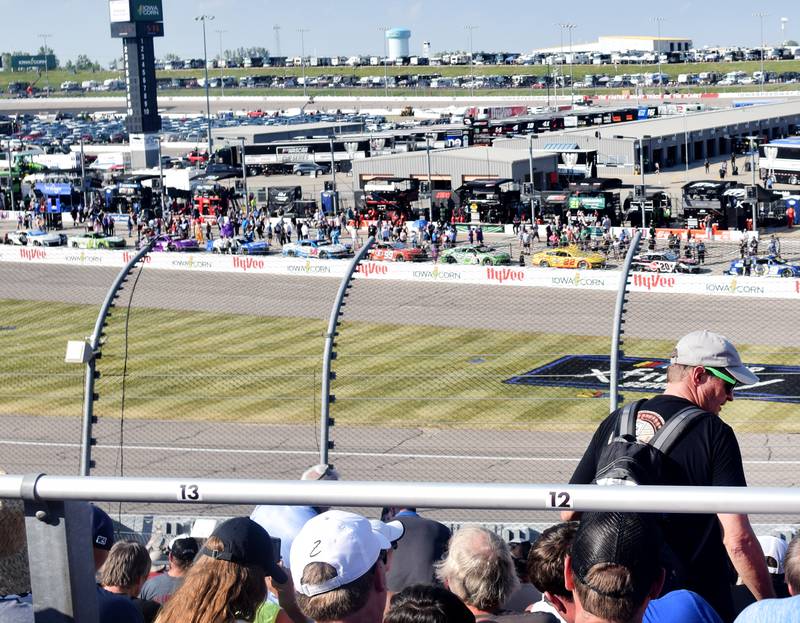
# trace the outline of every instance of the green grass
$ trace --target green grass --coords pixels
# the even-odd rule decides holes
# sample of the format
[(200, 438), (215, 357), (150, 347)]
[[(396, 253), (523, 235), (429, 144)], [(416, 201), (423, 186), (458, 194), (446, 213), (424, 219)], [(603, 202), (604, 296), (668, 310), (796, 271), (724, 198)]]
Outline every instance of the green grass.
[[(524, 332), (412, 326), (383, 323), (343, 322), (337, 341), (332, 413), (340, 427), (368, 425), (491, 430), (591, 430), (607, 412), (608, 398), (583, 389), (507, 385), (502, 381), (570, 353), (607, 354), (609, 338)], [(98, 370), (96, 415), (103, 418), (118, 418), (123, 412), (123, 374), (124, 370), (124, 415), (127, 420), (166, 419), (200, 421), (316, 425), (318, 420), (324, 324), (321, 320), (265, 317), (141, 308), (119, 307), (115, 309), (106, 329), (107, 336)], [(97, 313), (96, 306), (0, 300), (0, 378), (4, 387), (0, 415), (81, 417), (83, 367), (63, 363), (66, 340), (88, 336)], [(769, 432), (800, 432), (795, 405), (739, 400), (725, 408), (724, 417), (740, 431)], [(763, 363), (791, 363), (781, 348), (744, 344), (741, 349), (746, 360), (749, 351)], [(626, 340), (626, 348), (656, 356), (670, 351), (672, 343), (655, 340)], [(127, 361), (124, 335), (128, 331)]]
[[(498, 75), (533, 75), (542, 76), (548, 73), (548, 67), (543, 65), (515, 66), (475, 65), (472, 72), (468, 66), (387, 67), (388, 75), (428, 75), (435, 74), (447, 77), (468, 75), (473, 72), (476, 76)], [(682, 73), (716, 72), (722, 74), (732, 71), (743, 71), (749, 74), (761, 69), (760, 61), (737, 62), (662, 64), (661, 69), (674, 80)], [(657, 64), (643, 65), (574, 65), (571, 70), (575, 80), (582, 80), (586, 74), (606, 74), (610, 75), (655, 72), (659, 69)], [(211, 79), (223, 75), (235, 77), (264, 75), (300, 77), (302, 73), (301, 68), (228, 68), (209, 70)], [(82, 82), (88, 80), (102, 81), (108, 78), (121, 78), (121, 72), (106, 71), (73, 73), (65, 70), (49, 71), (50, 90), (56, 90), (63, 81)], [(306, 76), (337, 75), (360, 77), (384, 74), (384, 67), (306, 67)], [(390, 89), (390, 94), (398, 96), (462, 96), (470, 94), (468, 90)], [(302, 94), (302, 89), (230, 89), (225, 89), (225, 95), (277, 96)], [(310, 89), (311, 95), (382, 96), (384, 89)], [(2, 72), (0, 76), (0, 91), (6, 94), (8, 84), (13, 81), (34, 81), (37, 77), (36, 72)], [(738, 92), (760, 90), (760, 84), (730, 87), (702, 87), (680, 88), (680, 92)], [(800, 60), (764, 61), (764, 70), (775, 72), (800, 71)], [(543, 95), (547, 92), (540, 89), (480, 89), (475, 94), (485, 95), (531, 94)], [(172, 71), (158, 71), (156, 77), (173, 78), (202, 76), (202, 69)], [(168, 96), (183, 95), (200, 95), (201, 89), (161, 90), (160, 95)], [(770, 91), (796, 90), (797, 84), (766, 84), (763, 90)], [(619, 94), (621, 89), (578, 89), (579, 94)], [(70, 94), (77, 96), (123, 96), (120, 92), (101, 92), (86, 94)], [(43, 75), (37, 82), (38, 87), (44, 88), (46, 83)], [(557, 67), (564, 75), (570, 72), (569, 66)], [(212, 89), (213, 95), (220, 95), (220, 89)], [(646, 93), (657, 93), (658, 89), (650, 88)]]

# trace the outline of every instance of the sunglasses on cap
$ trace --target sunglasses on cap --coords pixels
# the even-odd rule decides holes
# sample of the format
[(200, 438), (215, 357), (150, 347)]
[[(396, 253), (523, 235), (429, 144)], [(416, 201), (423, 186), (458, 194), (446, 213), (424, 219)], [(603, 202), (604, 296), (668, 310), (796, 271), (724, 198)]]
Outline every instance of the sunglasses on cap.
[(736, 387), (737, 381), (727, 373), (713, 367), (704, 366), (705, 371), (722, 380), (725, 384), (727, 390), (732, 391)]

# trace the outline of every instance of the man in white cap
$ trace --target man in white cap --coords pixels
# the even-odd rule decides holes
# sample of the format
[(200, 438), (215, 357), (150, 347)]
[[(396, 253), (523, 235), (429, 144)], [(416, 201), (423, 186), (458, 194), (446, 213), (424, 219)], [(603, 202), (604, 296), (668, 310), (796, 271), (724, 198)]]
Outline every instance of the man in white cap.
[[(644, 401), (636, 417), (636, 438), (645, 443), (676, 414), (688, 407), (697, 406), (705, 412), (693, 419), (688, 430), (681, 434), (664, 460), (661, 481), (655, 484), (693, 486), (746, 486), (740, 449), (732, 429), (719, 416), (721, 408), (733, 399), (735, 386), (755, 384), (759, 379), (743, 363), (734, 345), (722, 335), (703, 330), (690, 333), (679, 340), (670, 358), (665, 393)], [(709, 602), (726, 622), (735, 617), (731, 595), (732, 577), (727, 573), (728, 559), (757, 600), (775, 596), (759, 543), (746, 514), (669, 514), (663, 522), (665, 540), (672, 553), (669, 563), (673, 583), (668, 588), (685, 588), (696, 591)], [(602, 449), (615, 435), (619, 409), (607, 417), (599, 426), (571, 479), (572, 485), (593, 483)], [(578, 513), (569, 511), (561, 513), (564, 520), (577, 519)]]
[(305, 616), (317, 622), (378, 623), (382, 622), (386, 601), (386, 587), (385, 568), (387, 552), (392, 549), (392, 541), (400, 537), (399, 529), (389, 524), (374, 527), (362, 516), (344, 511), (330, 510), (310, 519), (295, 537), (291, 550), (290, 565), (298, 605)]
[[(295, 536), (308, 520), (327, 510), (327, 508), (310, 506), (270, 505), (258, 505), (249, 517), (264, 528), (274, 538), (281, 540), (281, 559), (284, 565), (288, 567), (292, 542)], [(323, 480), (339, 480), (339, 475), (332, 465), (317, 464), (304, 471), (300, 480), (318, 481)]]

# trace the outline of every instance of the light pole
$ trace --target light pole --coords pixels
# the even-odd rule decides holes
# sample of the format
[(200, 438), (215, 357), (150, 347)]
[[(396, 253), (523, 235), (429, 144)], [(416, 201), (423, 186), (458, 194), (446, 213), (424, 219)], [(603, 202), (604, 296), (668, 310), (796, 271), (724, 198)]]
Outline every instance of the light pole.
[(210, 161), (212, 153), (211, 116), (210, 109), (209, 86), (207, 51), (206, 28), (206, 21), (213, 20), (215, 16), (209, 15), (200, 15), (194, 20), (202, 22), (204, 60), (205, 82), (205, 92), (207, 115), (207, 143), (208, 157)]
[[(533, 152), (532, 141), (533, 135), (528, 133), (529, 169), (529, 174), (531, 190), (535, 190), (534, 183), (534, 176), (533, 157), (532, 150)], [(531, 215), (531, 221), (534, 228), (538, 228), (535, 217), (535, 199), (532, 191), (530, 199)]]
[(11, 148), (9, 140), (7, 147), (8, 169), (8, 182), (10, 194), (11, 206), (11, 211), (15, 210), (15, 200), (13, 186), (13, 176), (12, 172), (13, 160)]
[(659, 79), (659, 88), (660, 94), (663, 98), (664, 89), (663, 88), (663, 79), (661, 65), (661, 23), (666, 20), (664, 17), (658, 16), (651, 19), (656, 22), (657, 26), (658, 35), (657, 36), (656, 49), (658, 65)]
[(432, 215), (433, 205), (432, 198), (433, 194), (431, 170), (430, 140), (430, 136), (426, 134), (426, 147), (427, 167), (428, 191), (428, 222), (432, 222)]
[(387, 40), (386, 34), (389, 28), (384, 26), (378, 28), (379, 31), (383, 32), (383, 48), (384, 52), (383, 56), (384, 76), (384, 83), (385, 97), (388, 98), (388, 68), (387, 66), (388, 56), (386, 38)]
[(480, 27), (473, 25), (466, 25), (465, 28), (469, 33), (469, 43), (470, 65), (470, 81), (471, 89), (470, 87), (471, 96), (474, 96), (474, 89), (475, 77), (474, 73), (473, 52), (473, 31)]
[(749, 142), (750, 146), (752, 181), (753, 191), (755, 194), (752, 205), (752, 231), (757, 234), (758, 231), (757, 226), (757, 207), (758, 201), (757, 192), (756, 177), (755, 154), (758, 147), (758, 136), (748, 136), (747, 138)]
[(303, 28), (298, 28), (297, 30), (300, 36), (301, 48), (301, 67), (303, 82), (303, 94), (304, 98), (307, 98), (307, 84), (305, 70), (304, 38), (304, 34), (310, 30)]
[(641, 179), (641, 197), (640, 201), (641, 213), (641, 223), (642, 231), (644, 234), (646, 216), (645, 212), (646, 194), (645, 172), (644, 168), (643, 145), (643, 138), (638, 136), (639, 146), (639, 155)]
[(88, 210), (88, 199), (86, 191), (85, 176), (85, 167), (84, 144), (84, 140), (82, 135), (80, 138), (80, 147), (81, 169), (81, 188), (83, 196), (84, 203), (84, 207)]
[[(227, 32), (226, 30), (221, 30), (219, 29), (215, 31), (219, 37), (220, 61), (224, 60), (223, 51), (223, 34)], [(224, 97), (224, 68), (220, 62), (221, 76), (220, 74), (221, 97), (225, 98)]]
[[(559, 25), (563, 32), (564, 29), (568, 30), (569, 36), (569, 47), (570, 59), (569, 64), (571, 88), (571, 98), (570, 105), (574, 102), (573, 58), (572, 45), (572, 31), (576, 28), (576, 24), (572, 23), (560, 23)], [(563, 39), (562, 41), (562, 55), (563, 53)], [(562, 89), (562, 95), (563, 93), (563, 87)]]
[(688, 183), (689, 169), (688, 139), (687, 122), (687, 111), (685, 107), (683, 112), (684, 122), (684, 144), (685, 166), (685, 182)]
[(334, 196), (334, 201), (333, 205), (334, 211), (334, 215), (338, 215), (338, 196), (336, 180), (336, 167), (334, 145), (334, 139), (331, 135), (329, 138), (330, 156), (331, 164), (332, 180)]
[(45, 56), (45, 66), (46, 88), (47, 96), (49, 97), (50, 90), (48, 68), (48, 64), (47, 60), (48, 52), (47, 39), (53, 36), (52, 34), (47, 33), (43, 34), (40, 34), (37, 36), (43, 39), (43, 45)]
[(245, 212), (249, 217), (250, 211), (250, 207), (247, 177), (247, 171), (245, 163), (245, 137), (237, 137), (240, 143), (241, 153), (241, 161), (243, 180), (243, 184), (245, 207)]
[(759, 18), (760, 24), (760, 55), (759, 53), (761, 70), (760, 85), (760, 93), (763, 94), (764, 88), (764, 81), (765, 77), (764, 72), (764, 46), (763, 23), (763, 19), (770, 14), (763, 12), (756, 12), (752, 16)]
[(155, 137), (157, 142), (158, 147), (159, 167), (160, 189), (162, 216), (164, 216), (164, 212), (166, 203), (165, 198), (165, 189), (164, 182), (163, 165), (162, 152), (161, 135)]
[[(564, 28), (560, 22), (558, 25), (560, 29), (560, 65), (561, 65), (559, 73), (560, 73), (562, 80), (562, 99), (565, 95), (565, 87), (563, 77), (564, 51), (564, 44), (563, 40)], [(557, 86), (555, 87), (556, 101), (556, 106), (558, 106)]]

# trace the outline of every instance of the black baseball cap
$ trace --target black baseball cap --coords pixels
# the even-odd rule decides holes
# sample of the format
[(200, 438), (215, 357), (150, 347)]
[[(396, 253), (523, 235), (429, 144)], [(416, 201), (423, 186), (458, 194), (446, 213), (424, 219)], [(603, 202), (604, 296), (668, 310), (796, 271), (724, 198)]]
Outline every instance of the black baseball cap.
[(260, 567), (266, 575), (272, 577), (277, 583), (284, 584), (288, 579), (284, 569), (279, 566), (273, 555), (271, 539), (266, 530), (248, 517), (235, 517), (224, 522), (217, 527), (211, 535), (222, 541), (224, 549), (220, 552), (203, 547), (200, 553), (213, 558), (232, 562), (243, 565), (255, 565)]
[(170, 545), (170, 554), (175, 558), (184, 562), (190, 562), (194, 559), (198, 552), (198, 547), (197, 540), (192, 537), (178, 537), (173, 540)]
[(92, 538), (94, 547), (103, 550), (110, 550), (114, 542), (114, 533), (113, 522), (109, 515), (97, 506), (91, 504), (92, 516)]
[[(661, 554), (663, 538), (660, 526), (652, 514), (611, 512), (607, 513), (587, 513), (582, 517), (571, 551), (571, 566), (575, 580), (592, 590), (606, 597), (617, 598), (629, 597), (644, 598), (661, 571)], [(625, 567), (630, 573), (632, 585), (619, 591), (607, 592), (594, 588), (586, 578), (594, 566), (605, 563)]]

